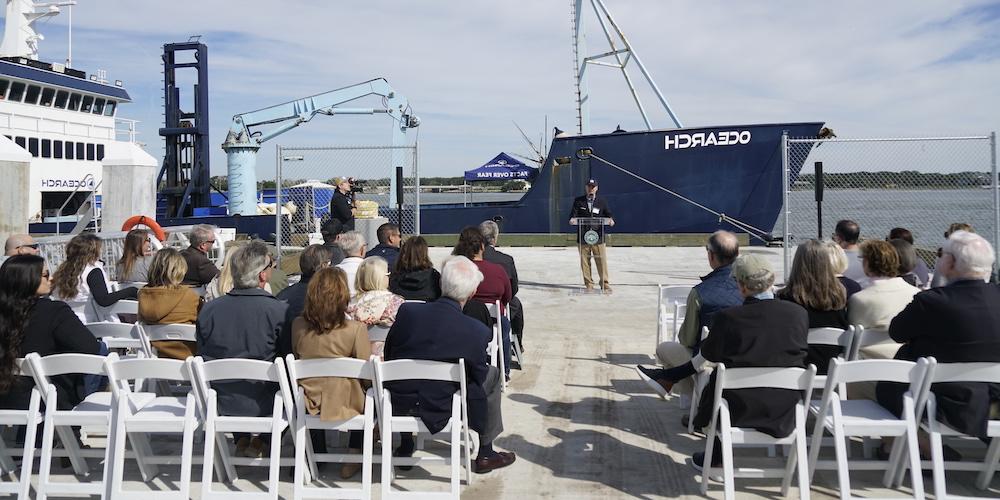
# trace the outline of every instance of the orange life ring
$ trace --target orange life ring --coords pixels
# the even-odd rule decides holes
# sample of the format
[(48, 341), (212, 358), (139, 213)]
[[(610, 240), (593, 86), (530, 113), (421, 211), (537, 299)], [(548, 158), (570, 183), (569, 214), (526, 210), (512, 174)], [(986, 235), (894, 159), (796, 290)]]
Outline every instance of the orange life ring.
[(141, 215), (135, 215), (126, 220), (123, 224), (122, 231), (129, 231), (134, 227), (138, 225), (144, 225), (150, 229), (158, 240), (162, 242), (166, 240), (166, 234), (156, 221), (152, 218)]

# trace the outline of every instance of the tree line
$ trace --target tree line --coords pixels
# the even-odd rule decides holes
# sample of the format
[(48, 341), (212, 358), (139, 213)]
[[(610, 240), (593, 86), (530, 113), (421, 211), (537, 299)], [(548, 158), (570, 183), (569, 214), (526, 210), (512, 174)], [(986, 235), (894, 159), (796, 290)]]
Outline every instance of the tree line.
[[(991, 185), (990, 174), (985, 172), (968, 171), (951, 173), (929, 173), (914, 171), (902, 171), (896, 172), (883, 171), (875, 172), (824, 173), (824, 189), (962, 189), (975, 188)], [(815, 173), (802, 173), (793, 181), (792, 190), (812, 190), (815, 186)]]

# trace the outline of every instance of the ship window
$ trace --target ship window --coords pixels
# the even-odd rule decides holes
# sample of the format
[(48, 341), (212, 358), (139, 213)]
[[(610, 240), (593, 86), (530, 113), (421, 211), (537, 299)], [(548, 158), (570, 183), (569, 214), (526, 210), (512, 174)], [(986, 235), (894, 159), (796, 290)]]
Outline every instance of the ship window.
[(65, 141), (65, 158), (71, 160), (75, 159), (74, 150), (74, 142), (70, 141)]
[(9, 100), (17, 102), (20, 102), (23, 96), (25, 88), (25, 84), (20, 82), (13, 82), (10, 91)]
[(10, 82), (9, 81), (4, 79), (0, 79), (0, 100), (4, 99)]
[(104, 158), (105, 154), (105, 146), (102, 144), (97, 144), (96, 147), (96, 159), (101, 162)]
[(53, 140), (53, 158), (58, 159), (63, 159), (63, 141), (57, 140)]
[(40, 105), (48, 107), (52, 105), (53, 100), (55, 92), (55, 89), (49, 88), (43, 88), (41, 96)]
[(21, 136), (19, 136), (15, 138), (15, 143), (22, 148), (26, 148), (26, 138)]
[(27, 104), (37, 104), (39, 95), (41, 91), (41, 87), (34, 85), (29, 85), (27, 89), (24, 102)]
[(80, 94), (74, 93), (70, 95), (68, 104), (67, 109), (73, 111), (77, 111), (79, 108), (82, 96)]
[(116, 106), (116, 102), (112, 100), (109, 100), (105, 108), (104, 112), (104, 116), (108, 116), (109, 117), (114, 116)]
[(41, 157), (46, 158), (52, 158), (51, 143), (51, 139), (41, 139)]
[(76, 159), (81, 160), (85, 159), (85, 144), (78, 141), (75, 145), (76, 155)]
[(68, 91), (61, 90), (57, 92), (55, 99), (55, 107), (61, 109), (65, 109), (69, 95)]
[(94, 100), (93, 96), (84, 96), (82, 101), (82, 105), (79, 111), (86, 113), (90, 113), (92, 109)]
[(94, 161), (95, 159), (95, 145), (92, 143), (87, 143), (86, 146), (86, 159), (89, 161)]
[(39, 157), (39, 142), (38, 138), (28, 138), (28, 150), (30, 154), (34, 157)]
[(104, 110), (105, 103), (105, 99), (99, 98), (94, 103), (93, 113), (99, 115), (103, 114)]

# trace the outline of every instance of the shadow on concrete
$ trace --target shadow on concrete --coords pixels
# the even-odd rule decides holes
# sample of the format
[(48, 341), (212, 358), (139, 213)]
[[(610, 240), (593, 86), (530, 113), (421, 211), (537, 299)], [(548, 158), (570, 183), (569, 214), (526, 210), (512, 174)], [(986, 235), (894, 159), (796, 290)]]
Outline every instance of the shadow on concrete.
[[(650, 354), (630, 353), (606, 353), (601, 357), (596, 358), (574, 357), (566, 357), (567, 360), (586, 361), (591, 361), (603, 363), (634, 369), (634, 365), (641, 364), (655, 363), (657, 361)], [(636, 378), (638, 381), (638, 374)]]

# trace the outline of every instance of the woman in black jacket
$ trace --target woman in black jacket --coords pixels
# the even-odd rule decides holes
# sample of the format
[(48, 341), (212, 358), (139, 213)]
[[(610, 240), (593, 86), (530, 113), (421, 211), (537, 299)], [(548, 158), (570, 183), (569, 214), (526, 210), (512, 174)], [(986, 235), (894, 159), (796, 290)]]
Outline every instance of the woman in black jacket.
[[(97, 339), (89, 332), (66, 303), (46, 298), (51, 289), (49, 274), (43, 258), (35, 255), (19, 255), (6, 260), (0, 270), (0, 408), (23, 409), (27, 407), (33, 382), (24, 377), (14, 377), (16, 359), (32, 352), (43, 356), (62, 353), (100, 354), (101, 346)], [(56, 387), (59, 409), (71, 409), (86, 396), (83, 376), (67, 375), (49, 378)]]
[(390, 276), (389, 290), (407, 300), (436, 301), (441, 295), (440, 274), (434, 267), (429, 257), (427, 241), (420, 236), (414, 236), (402, 243), (398, 260)]

